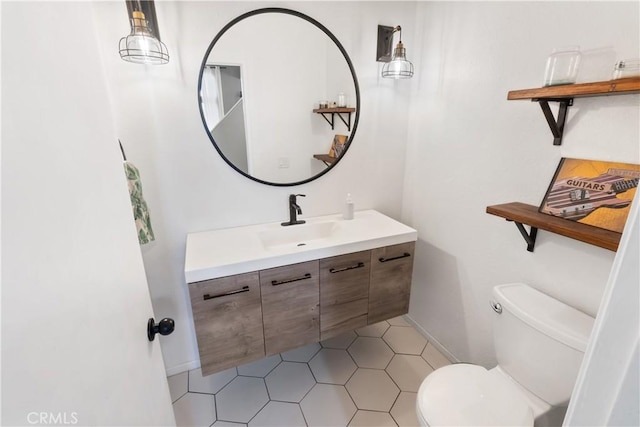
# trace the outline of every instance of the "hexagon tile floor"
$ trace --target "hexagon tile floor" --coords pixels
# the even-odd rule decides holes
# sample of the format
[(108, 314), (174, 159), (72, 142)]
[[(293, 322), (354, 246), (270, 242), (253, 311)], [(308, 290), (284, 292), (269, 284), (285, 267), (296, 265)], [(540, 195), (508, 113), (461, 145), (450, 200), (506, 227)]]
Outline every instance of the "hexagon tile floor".
[(337, 427), (342, 426), (418, 426), (415, 410), (416, 393), (422, 380), (435, 369), (451, 363), (401, 316), (369, 326), (319, 343), (315, 343), (208, 376), (203, 378), (199, 369), (168, 377), (177, 425), (182, 426), (272, 426), (276, 427), (301, 426)]

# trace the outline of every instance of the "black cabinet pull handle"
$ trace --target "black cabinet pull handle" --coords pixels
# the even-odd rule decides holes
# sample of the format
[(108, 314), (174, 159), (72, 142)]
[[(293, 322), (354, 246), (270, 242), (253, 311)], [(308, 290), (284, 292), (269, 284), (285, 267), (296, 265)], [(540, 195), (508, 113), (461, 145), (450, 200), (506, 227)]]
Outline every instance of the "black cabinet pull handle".
[(337, 273), (346, 271), (350, 270), (364, 267), (366, 265), (362, 262), (359, 262), (355, 265), (354, 265), (342, 268), (337, 268), (339, 269), (333, 268), (329, 269), (329, 272), (332, 273)]
[(284, 280), (280, 281), (274, 280), (271, 282), (272, 286), (276, 286), (284, 284), (303, 280), (309, 279), (313, 276), (309, 273), (306, 273), (304, 276), (296, 278)]
[(212, 299), (226, 296), (241, 293), (250, 291), (250, 290), (249, 286), (244, 286), (240, 289), (234, 290), (227, 292), (219, 294), (214, 295), (206, 294), (203, 296), (203, 300), (208, 300)]
[(383, 257), (379, 258), (379, 262), (383, 262), (382, 263), (395, 260), (404, 258), (412, 256), (411, 255), (411, 254), (407, 252), (406, 252), (402, 255), (390, 258), (385, 258)]

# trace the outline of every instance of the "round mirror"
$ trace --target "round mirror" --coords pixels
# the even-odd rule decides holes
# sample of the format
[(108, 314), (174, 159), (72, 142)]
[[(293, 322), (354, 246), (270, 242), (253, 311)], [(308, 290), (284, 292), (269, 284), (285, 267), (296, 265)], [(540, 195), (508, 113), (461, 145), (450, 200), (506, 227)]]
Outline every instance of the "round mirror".
[(306, 15), (292, 10), (279, 8), (266, 8), (249, 12), (238, 17), (225, 26), (215, 37), (205, 53), (200, 72), (198, 84), (199, 107), (205, 129), (215, 148), (228, 164), (246, 177), (265, 184), (280, 186), (290, 186), (306, 183), (325, 174), (338, 163), (351, 144), (358, 124), (360, 101), (359, 88), (354, 68), (344, 48), (332, 33), (319, 23)]

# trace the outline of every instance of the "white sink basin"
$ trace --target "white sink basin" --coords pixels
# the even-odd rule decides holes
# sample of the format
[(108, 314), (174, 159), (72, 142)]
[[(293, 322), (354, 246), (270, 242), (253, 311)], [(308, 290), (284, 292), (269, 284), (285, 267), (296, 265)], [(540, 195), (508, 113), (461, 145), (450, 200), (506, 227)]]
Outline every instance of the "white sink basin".
[(308, 218), (304, 218), (305, 224), (285, 226), (278, 222), (192, 233), (187, 235), (185, 266), (185, 280), (190, 283), (297, 263), (413, 241), (417, 240), (417, 231), (374, 210), (356, 211), (353, 220), (343, 220), (341, 215), (331, 215)]
[(277, 226), (268, 227), (263, 231), (258, 231), (257, 234), (265, 249), (272, 250), (293, 249), (311, 244), (311, 245), (319, 243), (319, 241), (329, 239), (338, 231), (339, 227), (336, 219), (322, 222), (314, 222), (296, 225), (286, 226)]

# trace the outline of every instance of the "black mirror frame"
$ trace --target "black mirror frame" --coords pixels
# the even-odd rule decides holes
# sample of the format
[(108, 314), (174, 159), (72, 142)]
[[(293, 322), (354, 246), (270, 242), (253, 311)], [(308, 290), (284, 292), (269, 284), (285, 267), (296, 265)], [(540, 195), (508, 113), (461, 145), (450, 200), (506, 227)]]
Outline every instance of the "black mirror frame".
[[(201, 65), (198, 80), (197, 93), (199, 110), (205, 131), (216, 150), (226, 163), (243, 176), (260, 183), (273, 186), (284, 187), (294, 186), (304, 184), (312, 181), (324, 175), (332, 169), (344, 156), (348, 150), (351, 144), (355, 134), (359, 120), (360, 110), (360, 92), (357, 77), (351, 60), (343, 46), (339, 41), (327, 28), (317, 21), (310, 17), (302, 13), (290, 9), (282, 8), (261, 8), (245, 13), (237, 17), (224, 26), (215, 37), (209, 46), (206, 52)], [(222, 152), (216, 143), (207, 126), (202, 105), (201, 93), (203, 76), (205, 66), (211, 51), (219, 39), (235, 24), (249, 17), (267, 13), (282, 13), (292, 15), (303, 19), (314, 25), (322, 31), (333, 41), (340, 51), (346, 61), (352, 76), (356, 95), (356, 108), (354, 121), (351, 127), (351, 131), (343, 152), (331, 165), (321, 172), (306, 179), (291, 183), (276, 183), (262, 180), (252, 176), (236, 167)]]

